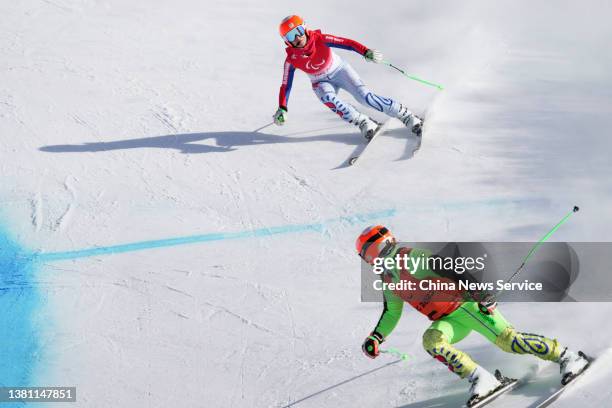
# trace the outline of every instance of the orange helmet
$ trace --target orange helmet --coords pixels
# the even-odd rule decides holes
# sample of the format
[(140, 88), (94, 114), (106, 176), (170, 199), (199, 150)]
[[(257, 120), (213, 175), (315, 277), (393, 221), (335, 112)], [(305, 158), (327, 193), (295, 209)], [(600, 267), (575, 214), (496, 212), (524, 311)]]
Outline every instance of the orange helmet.
[(294, 40), (296, 35), (304, 35), (306, 31), (305, 27), (305, 23), (303, 19), (299, 16), (295, 15), (290, 15), (283, 19), (279, 26), (279, 32), (284, 41), (289, 43)]
[(370, 264), (372, 264), (375, 258), (388, 255), (395, 245), (396, 244), (396, 240), (392, 233), (385, 227), (381, 225), (368, 226), (359, 236), (356, 241), (356, 249), (360, 257)]

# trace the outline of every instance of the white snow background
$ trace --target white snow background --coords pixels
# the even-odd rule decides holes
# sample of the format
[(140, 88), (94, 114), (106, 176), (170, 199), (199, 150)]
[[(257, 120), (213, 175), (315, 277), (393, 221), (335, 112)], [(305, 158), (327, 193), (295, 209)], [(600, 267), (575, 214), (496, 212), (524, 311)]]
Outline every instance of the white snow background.
[[(612, 7), (608, 1), (390, 1), (284, 2), (192, 1), (25, 0), (0, 4), (0, 107), (1, 223), (25, 249), (43, 254), (206, 234), (237, 233), (239, 237), (155, 248), (42, 262), (33, 283), (43, 300), (34, 320), (38, 347), (31, 362), (31, 385), (76, 385), (79, 407), (282, 407), (309, 396), (295, 407), (416, 407), (455, 406), (466, 399), (467, 386), (421, 350), (420, 337), (429, 322), (407, 307), (401, 323), (385, 345), (410, 353), (410, 359), (324, 390), (394, 360), (385, 354), (373, 362), (361, 355), (360, 344), (376, 323), (382, 306), (359, 302), (359, 259), (354, 253), (354, 239), (366, 225), (382, 221), (403, 241), (536, 241), (575, 204), (582, 209), (552, 237), (559, 241), (609, 241), (612, 209), (610, 134), (612, 127)], [(445, 86), (443, 92), (408, 79), (388, 67), (367, 63), (359, 55), (338, 49), (374, 92), (400, 100), (416, 112), (429, 111), (422, 149), (411, 158), (413, 141), (398, 122), (354, 169), (342, 166), (360, 141), (357, 129), (342, 122), (316, 99), (304, 74), (296, 71), (287, 125), (252, 132), (272, 121), (282, 74), (284, 47), (276, 29), (280, 20), (291, 12), (305, 16), (309, 27), (358, 40), (409, 72)], [(555, 336), (569, 346), (609, 360), (612, 330), (608, 322), (610, 303), (501, 304), (507, 318), (521, 330)], [(475, 333), (460, 345), (486, 367), (519, 376), (536, 362), (534, 358), (506, 355)], [(608, 364), (602, 364), (554, 406), (604, 406), (610, 398)], [(505, 400), (509, 406), (529, 406), (547, 386), (558, 382), (557, 366), (544, 365), (549, 381)], [(20, 319), (8, 309), (2, 311), (4, 320)], [(26, 364), (14, 355), (11, 365)]]

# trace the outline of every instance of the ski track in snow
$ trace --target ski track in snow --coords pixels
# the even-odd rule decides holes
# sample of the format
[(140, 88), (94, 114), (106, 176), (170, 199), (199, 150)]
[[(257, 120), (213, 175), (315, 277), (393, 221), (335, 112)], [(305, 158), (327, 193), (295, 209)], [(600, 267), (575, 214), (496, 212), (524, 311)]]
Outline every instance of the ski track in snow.
[(72, 186), (73, 181), (78, 181), (73, 177), (68, 175), (64, 183), (65, 190), (70, 193), (70, 200), (65, 210), (59, 217), (55, 223), (55, 230), (59, 230), (59, 232), (64, 232), (70, 222), (73, 209), (75, 205), (75, 201), (77, 200), (77, 196), (76, 191), (73, 185)]

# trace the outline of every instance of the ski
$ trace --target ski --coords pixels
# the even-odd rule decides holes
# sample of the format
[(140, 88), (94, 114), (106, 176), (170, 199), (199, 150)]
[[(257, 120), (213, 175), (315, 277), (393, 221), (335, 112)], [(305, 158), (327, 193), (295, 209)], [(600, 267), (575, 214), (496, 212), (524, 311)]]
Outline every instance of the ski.
[(570, 385), (575, 384), (577, 378), (581, 377), (584, 372), (589, 368), (593, 360), (593, 358), (585, 355), (584, 353), (580, 352), (581, 355), (588, 360), (589, 363), (577, 374), (569, 378), (565, 385), (561, 385), (561, 387), (556, 390), (549, 395), (546, 399), (535, 406), (535, 408), (543, 408), (549, 406), (559, 398)]
[(355, 165), (359, 158), (361, 158), (367, 149), (378, 136), (385, 132), (388, 127), (391, 120), (387, 120), (378, 126), (374, 132), (371, 138), (358, 148), (348, 160), (348, 165), (351, 166)]
[[(425, 127), (426, 120), (425, 115), (427, 111), (426, 111), (421, 115), (417, 115), (422, 122), (419, 129), (410, 129), (404, 126), (402, 130), (402, 133), (404, 129), (408, 132), (409, 136), (407, 139), (407, 146), (404, 154), (399, 158), (395, 161), (399, 161), (413, 158), (420, 149), (422, 145), (422, 139)], [(394, 132), (400, 129), (393, 129)]]
[(483, 407), (495, 400), (502, 395), (510, 391), (524, 383), (516, 379), (504, 377), (499, 370), (495, 370), (495, 376), (497, 380), (501, 382), (501, 386), (491, 393), (486, 396), (481, 398), (471, 399), (466, 403), (465, 407), (470, 408), (476, 408)]

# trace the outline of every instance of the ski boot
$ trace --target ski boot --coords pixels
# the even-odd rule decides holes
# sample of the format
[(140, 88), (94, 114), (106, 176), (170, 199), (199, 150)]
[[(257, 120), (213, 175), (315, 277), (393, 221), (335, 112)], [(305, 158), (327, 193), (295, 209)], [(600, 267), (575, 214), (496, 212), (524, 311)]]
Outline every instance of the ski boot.
[(503, 386), (503, 384), (492, 374), (480, 366), (477, 366), (468, 379), (471, 384), (470, 389), (470, 396), (466, 405), (470, 407), (490, 395)]
[(400, 108), (397, 117), (406, 127), (410, 128), (413, 133), (418, 137), (421, 137), (422, 133), (422, 128), (423, 120), (419, 117), (411, 112), (404, 106), (400, 104)]
[(380, 125), (379, 123), (373, 120), (366, 115), (361, 113), (350, 123), (352, 123), (359, 127), (361, 133), (364, 138), (369, 142), (372, 138)]
[(578, 351), (578, 353), (573, 352), (566, 348), (559, 358), (560, 370), (562, 377), (561, 381), (562, 385), (566, 385), (585, 370), (590, 366), (591, 359), (585, 355), (582, 351)]

